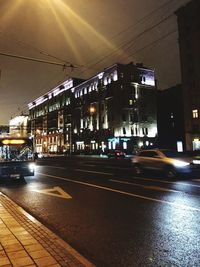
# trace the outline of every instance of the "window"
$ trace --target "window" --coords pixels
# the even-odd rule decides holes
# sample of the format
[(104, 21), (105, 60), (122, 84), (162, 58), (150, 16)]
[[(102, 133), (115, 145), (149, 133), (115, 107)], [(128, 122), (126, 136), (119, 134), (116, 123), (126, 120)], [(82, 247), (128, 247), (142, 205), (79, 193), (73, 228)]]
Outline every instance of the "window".
[(148, 135), (148, 128), (142, 128), (142, 131), (143, 135)]
[(124, 136), (125, 134), (126, 136), (126, 130), (124, 126), (122, 130)]
[(123, 112), (122, 116), (122, 120), (125, 121), (126, 121), (126, 116)]
[(192, 117), (194, 118), (198, 118), (198, 111), (199, 110), (195, 109), (193, 110), (192, 111)]
[(134, 135), (134, 128), (132, 126), (131, 131), (131, 135)]
[(138, 99), (139, 97), (139, 92), (137, 84), (135, 87), (135, 99)]

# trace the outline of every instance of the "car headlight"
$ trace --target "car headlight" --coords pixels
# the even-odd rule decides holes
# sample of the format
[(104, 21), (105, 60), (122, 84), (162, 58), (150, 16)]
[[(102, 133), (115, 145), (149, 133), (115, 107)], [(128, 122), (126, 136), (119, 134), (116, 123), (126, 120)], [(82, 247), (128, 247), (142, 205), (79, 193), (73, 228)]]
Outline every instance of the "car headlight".
[(190, 165), (190, 163), (183, 161), (177, 160), (173, 162), (173, 165), (176, 167), (185, 167), (189, 165)]
[(35, 168), (35, 163), (30, 163), (29, 166), (30, 171), (33, 172), (34, 172)]

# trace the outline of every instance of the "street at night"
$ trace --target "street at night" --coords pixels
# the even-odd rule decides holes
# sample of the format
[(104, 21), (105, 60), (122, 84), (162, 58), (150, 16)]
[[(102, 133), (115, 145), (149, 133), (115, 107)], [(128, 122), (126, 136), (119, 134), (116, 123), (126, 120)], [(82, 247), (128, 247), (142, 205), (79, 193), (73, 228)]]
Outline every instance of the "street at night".
[(188, 178), (167, 179), (155, 173), (149, 173), (139, 177), (134, 176), (129, 159), (115, 159), (75, 156), (77, 157), (62, 157), (41, 159), (37, 161), (36, 173), (35, 177), (27, 177), (24, 183), (17, 181), (2, 181), (0, 190), (15, 201), (27, 211), (56, 233), (91, 262), (97, 266), (199, 266), (198, 247), (200, 240), (199, 233), (200, 213), (200, 185), (198, 177)]
[(200, 0), (105, 0), (0, 0), (1, 15), (0, 20), (0, 176), (0, 267), (183, 267), (200, 267), (200, 262), (200, 102), (200, 26), (199, 22)]

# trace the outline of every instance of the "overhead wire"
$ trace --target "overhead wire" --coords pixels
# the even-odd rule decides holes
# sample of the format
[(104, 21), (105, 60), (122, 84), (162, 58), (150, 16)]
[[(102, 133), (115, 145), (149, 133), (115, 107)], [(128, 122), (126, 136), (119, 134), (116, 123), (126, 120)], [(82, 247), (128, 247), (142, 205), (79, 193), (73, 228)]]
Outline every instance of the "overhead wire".
[[(79, 73), (82, 74), (88, 70), (86, 69), (94, 69), (94, 67), (105, 60), (106, 60), (111, 56), (113, 55), (121, 49), (123, 48), (125, 52), (125, 50), (130, 49), (133, 44), (134, 41), (136, 41), (147, 33), (160, 25), (171, 18), (174, 14), (174, 10), (173, 12), (173, 13), (171, 13), (166, 17), (160, 20), (160, 21), (153, 25), (149, 27), (140, 33), (136, 36), (135, 36), (130, 40), (122, 43), (122, 44), (112, 51), (105, 56), (94, 63), (93, 64), (89, 63), (91, 65), (88, 65), (84, 70)], [(173, 2), (171, 1), (169, 1), (164, 4), (151, 12), (145, 16), (145, 17), (138, 21), (141, 23), (144, 19), (146, 19), (154, 13), (167, 6), (171, 3)], [(130, 26), (119, 33), (121, 34), (128, 29), (132, 28), (133, 27), (139, 23), (135, 22), (137, 23)], [(172, 8), (174, 9), (176, 8), (175, 7)], [(173, 3), (175, 3), (174, 0)], [(92, 62), (95, 60), (91, 61)]]
[(60, 63), (60, 65), (70, 65), (76, 67), (82, 67), (82, 65), (74, 64), (69, 61), (64, 60), (43, 50), (39, 49), (36, 47), (28, 43), (15, 38), (10, 36), (7, 34), (2, 32), (2, 30), (0, 30), (0, 35), (5, 36), (7, 39), (11, 39), (9, 40), (14, 41), (19, 45), (23, 47), (31, 48), (32, 49), (38, 52), (39, 54), (44, 55), (49, 57), (60, 61), (61, 62), (63, 62), (63, 64)]
[[(174, 0), (170, 0), (166, 2), (162, 5), (152, 11), (140, 19), (135, 23), (130, 25), (126, 28), (121, 31), (112, 37), (111, 38), (110, 40), (114, 39), (119, 36), (123, 34), (129, 30), (133, 28), (135, 28), (140, 24), (144, 22), (146, 22), (147, 19), (152, 17), (153, 14), (164, 8), (173, 2), (174, 2)], [(123, 48), (123, 44), (122, 44), (117, 48), (114, 50), (118, 50), (122, 48)], [(95, 60), (90, 60), (93, 61)]]
[(130, 48), (130, 46), (134, 43), (133, 42), (137, 40), (137, 39), (141, 37), (148, 32), (152, 30), (167, 20), (173, 16), (173, 14), (172, 14), (168, 16), (152, 26), (149, 27), (142, 32), (137, 35), (129, 41), (119, 47), (115, 50), (114, 50), (109, 54), (105, 56), (105, 57), (98, 61), (93, 65), (91, 66), (94, 66), (100, 63), (118, 51), (119, 51), (119, 49), (126, 47), (128, 44)]

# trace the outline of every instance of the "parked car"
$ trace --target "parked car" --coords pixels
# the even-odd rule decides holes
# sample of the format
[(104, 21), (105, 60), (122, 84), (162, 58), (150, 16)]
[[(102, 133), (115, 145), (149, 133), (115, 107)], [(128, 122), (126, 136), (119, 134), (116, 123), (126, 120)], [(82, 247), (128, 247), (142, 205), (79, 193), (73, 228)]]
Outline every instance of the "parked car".
[(125, 158), (126, 154), (126, 153), (120, 150), (109, 150), (107, 154), (108, 158)]
[(159, 171), (165, 174), (166, 177), (170, 178), (174, 178), (180, 174), (188, 174), (193, 173), (197, 171), (200, 172), (200, 159), (197, 159), (193, 157), (189, 157), (175, 151), (167, 149), (153, 149), (151, 150), (144, 150), (138, 153), (137, 155), (133, 156), (132, 161), (134, 172), (138, 175), (142, 174), (145, 170), (154, 170)]

